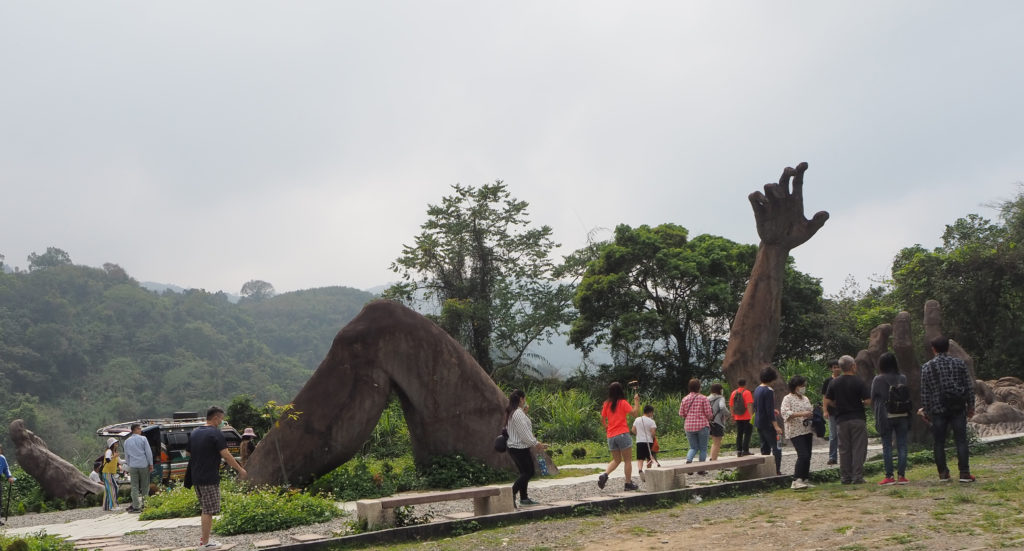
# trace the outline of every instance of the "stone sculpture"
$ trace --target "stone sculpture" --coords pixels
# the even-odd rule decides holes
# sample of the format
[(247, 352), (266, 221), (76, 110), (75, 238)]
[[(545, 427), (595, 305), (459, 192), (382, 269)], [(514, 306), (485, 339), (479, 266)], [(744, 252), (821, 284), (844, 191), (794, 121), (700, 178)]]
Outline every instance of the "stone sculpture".
[(77, 503), (89, 494), (103, 495), (103, 486), (92, 481), (71, 464), (50, 451), (44, 441), (25, 426), (23, 420), (17, 418), (9, 425), (9, 435), (15, 446), (15, 452), (18, 463), (27, 473), (37, 480), (46, 496), (50, 498), (59, 498), (69, 502)]
[[(804, 161), (795, 168), (785, 168), (778, 182), (765, 184), (764, 193), (754, 192), (748, 197), (753, 208), (757, 230), (760, 240), (757, 256), (745, 291), (732, 325), (722, 369), (731, 386), (735, 387), (737, 380), (742, 378), (757, 385), (759, 370), (771, 363), (777, 345), (781, 319), (781, 302), (786, 262), (790, 251), (810, 239), (830, 217), (826, 211), (817, 212), (810, 221), (804, 217), (803, 192), (803, 178), (808, 166)], [(776, 399), (781, 400), (785, 393), (783, 384), (778, 381)]]
[[(942, 307), (936, 300), (929, 300), (924, 304), (923, 321), (924, 335), (920, 359), (913, 346), (910, 313), (900, 312), (891, 324), (881, 324), (871, 331), (868, 348), (859, 352), (856, 357), (859, 375), (869, 384), (877, 373), (878, 361), (881, 355), (888, 350), (890, 336), (893, 340), (893, 351), (897, 358), (900, 372), (907, 376), (911, 396), (916, 406), (920, 407), (921, 385), (921, 365), (933, 356), (929, 342), (942, 333)], [(991, 426), (984, 431), (993, 434), (1008, 429), (993, 426), (1020, 422), (1024, 428), (1024, 411), (1019, 411), (1024, 404), (1018, 404), (1016, 409), (1018, 416), (1011, 402), (1014, 391), (1012, 384), (1005, 383), (1000, 391), (1005, 398), (999, 396), (984, 383), (976, 380), (971, 357), (955, 341), (951, 340), (949, 354), (964, 360), (976, 382), (976, 416), (971, 420), (971, 424)], [(930, 437), (929, 428), (915, 415), (912, 419), (910, 435), (913, 441), (926, 442)], [(1024, 397), (1024, 386), (1021, 386), (1021, 397)], [(1007, 381), (1014, 378), (1003, 378)]]
[(437, 325), (407, 307), (391, 301), (377, 300), (367, 305), (336, 337), (325, 359), (292, 401), (298, 418), (286, 418), (268, 432), (246, 464), (250, 480), (257, 484), (306, 484), (349, 460), (370, 436), (393, 391), (402, 403), (416, 462), (425, 465), (435, 456), (457, 452), (480, 459), (492, 467), (508, 469), (514, 468), (507, 454), (493, 452), (493, 442), (501, 427), (507, 398), (464, 348)]

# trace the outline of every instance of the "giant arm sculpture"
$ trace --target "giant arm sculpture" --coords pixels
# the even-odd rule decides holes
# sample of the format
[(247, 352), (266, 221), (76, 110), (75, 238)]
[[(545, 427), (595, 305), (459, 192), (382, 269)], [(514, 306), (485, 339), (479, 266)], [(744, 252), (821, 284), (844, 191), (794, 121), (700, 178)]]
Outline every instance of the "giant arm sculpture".
[[(781, 301), (786, 262), (790, 251), (810, 239), (823, 225), (830, 216), (824, 211), (817, 212), (810, 221), (804, 217), (803, 192), (803, 178), (808, 166), (805, 161), (794, 168), (786, 167), (778, 182), (765, 184), (764, 193), (754, 192), (748, 196), (753, 209), (760, 242), (755, 264), (732, 326), (722, 369), (729, 383), (734, 386), (739, 378), (756, 383), (761, 368), (771, 363), (777, 345), (781, 320)], [(776, 398), (781, 399), (784, 393), (779, 391)]]

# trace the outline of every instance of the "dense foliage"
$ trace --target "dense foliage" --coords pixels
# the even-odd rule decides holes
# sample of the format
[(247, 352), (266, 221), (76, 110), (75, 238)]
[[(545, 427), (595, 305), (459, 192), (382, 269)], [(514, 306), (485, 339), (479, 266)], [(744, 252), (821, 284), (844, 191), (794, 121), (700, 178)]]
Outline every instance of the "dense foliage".
[(570, 287), (556, 281), (556, 267), (549, 255), (558, 245), (551, 240), (552, 229), (548, 226), (532, 227), (527, 216), (528, 203), (513, 198), (503, 181), (478, 187), (454, 185), (454, 194), (443, 198), (440, 205), (429, 205), (426, 220), (412, 245), (404, 245), (402, 255), (390, 266), (404, 280), (385, 291), (385, 296), (413, 304), (421, 297), (437, 307), (432, 318), (467, 349), (491, 376), (514, 376), (524, 365), (523, 358), (531, 344), (548, 339), (564, 324), (569, 322)]
[[(635, 379), (668, 390), (683, 390), (691, 377), (712, 378), (719, 372), (728, 340), (729, 331), (755, 260), (757, 246), (739, 244), (718, 236), (702, 235), (690, 240), (688, 229), (674, 224), (663, 224), (655, 227), (619, 225), (612, 241), (596, 245), (594, 258), (588, 264), (573, 301), (580, 313), (572, 323), (570, 341), (588, 354), (600, 345), (610, 348), (616, 369), (606, 373), (612, 379)], [(789, 261), (786, 272), (782, 327), (779, 350), (781, 358), (818, 354), (820, 319), (823, 314), (820, 281), (796, 270)]]
[(328, 350), (334, 335), (373, 295), (341, 287), (304, 291), (232, 303), (225, 294), (194, 290), (159, 294), (146, 290), (117, 266), (109, 263), (100, 269), (72, 264), (66, 252), (52, 248), (36, 257), (28, 272), (0, 273), (0, 403), (4, 404), (0, 424), (22, 417), (57, 454), (80, 461), (92, 455), (98, 444), (93, 431), (105, 424), (139, 418), (168, 416), (172, 411), (202, 411), (212, 403), (225, 404), (231, 396), (246, 392), (259, 400), (290, 400)]

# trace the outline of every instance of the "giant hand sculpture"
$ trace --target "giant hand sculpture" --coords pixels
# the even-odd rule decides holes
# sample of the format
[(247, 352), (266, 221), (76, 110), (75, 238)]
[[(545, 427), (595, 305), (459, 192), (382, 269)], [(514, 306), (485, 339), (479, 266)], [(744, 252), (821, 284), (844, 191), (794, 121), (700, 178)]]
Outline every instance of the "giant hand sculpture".
[[(749, 195), (760, 240), (758, 252), (750, 278), (732, 326), (722, 370), (730, 384), (735, 386), (737, 380), (743, 378), (750, 382), (757, 382), (760, 368), (770, 364), (777, 345), (781, 319), (781, 299), (787, 259), (790, 251), (810, 239), (823, 225), (830, 215), (824, 211), (818, 212), (809, 220), (804, 217), (803, 192), (803, 178), (808, 166), (804, 161), (795, 168), (786, 167), (778, 182), (765, 184), (764, 193), (756, 192)], [(777, 397), (780, 401), (785, 392), (777, 392)]]

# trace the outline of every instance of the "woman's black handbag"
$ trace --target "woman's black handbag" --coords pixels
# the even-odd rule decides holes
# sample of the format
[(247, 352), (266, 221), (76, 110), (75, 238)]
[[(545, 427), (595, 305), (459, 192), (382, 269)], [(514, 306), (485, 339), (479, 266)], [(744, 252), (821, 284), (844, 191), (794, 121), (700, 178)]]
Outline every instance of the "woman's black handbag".
[(507, 447), (508, 434), (507, 429), (503, 428), (500, 434), (496, 438), (494, 442), (494, 448), (496, 452), (506, 452), (508, 448)]

